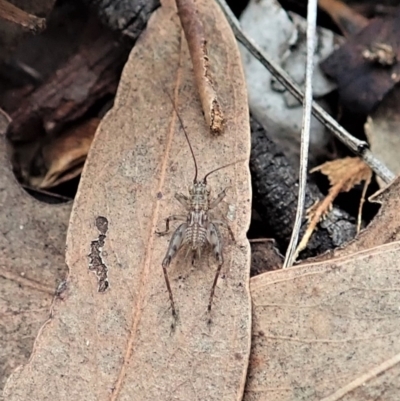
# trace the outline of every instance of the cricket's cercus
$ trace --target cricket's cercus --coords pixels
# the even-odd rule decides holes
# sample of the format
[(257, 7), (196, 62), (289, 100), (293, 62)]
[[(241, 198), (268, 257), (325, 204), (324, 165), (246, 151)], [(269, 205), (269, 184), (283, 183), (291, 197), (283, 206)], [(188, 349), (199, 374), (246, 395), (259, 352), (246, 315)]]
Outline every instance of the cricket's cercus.
[(98, 216), (96, 219), (96, 226), (99, 232), (98, 239), (91, 242), (91, 251), (89, 255), (89, 270), (94, 272), (96, 274), (98, 281), (98, 292), (104, 292), (108, 289), (109, 285), (108, 274), (108, 268), (104, 262), (102, 256), (102, 249), (105, 243), (106, 235), (108, 228), (108, 220), (102, 216)]
[(174, 300), (169, 280), (167, 270), (177, 252), (185, 245), (187, 249), (187, 253), (192, 252), (192, 265), (196, 258), (200, 259), (202, 250), (207, 245), (211, 246), (213, 254), (218, 264), (217, 269), (210, 293), (208, 307), (208, 311), (211, 311), (215, 289), (224, 260), (222, 238), (218, 226), (223, 226), (228, 230), (233, 241), (234, 241), (234, 235), (229, 225), (223, 220), (218, 220), (214, 219), (210, 212), (214, 208), (223, 200), (226, 195), (227, 187), (223, 190), (213, 199), (211, 195), (211, 189), (207, 184), (207, 179), (212, 173), (237, 163), (237, 161), (217, 168), (206, 174), (203, 179), (198, 180), (198, 169), (196, 159), (189, 138), (174, 102), (169, 94), (167, 93), (171, 101), (185, 135), (187, 141), (194, 161), (195, 173), (193, 184), (189, 186), (189, 194), (176, 193), (175, 197), (185, 209), (187, 214), (172, 215), (165, 219), (166, 225), (165, 230), (161, 232), (157, 231), (157, 235), (166, 235), (169, 231), (171, 221), (183, 221), (174, 232), (172, 236), (165, 256), (162, 262), (162, 266), (165, 280), (170, 300), (173, 317), (177, 316)]

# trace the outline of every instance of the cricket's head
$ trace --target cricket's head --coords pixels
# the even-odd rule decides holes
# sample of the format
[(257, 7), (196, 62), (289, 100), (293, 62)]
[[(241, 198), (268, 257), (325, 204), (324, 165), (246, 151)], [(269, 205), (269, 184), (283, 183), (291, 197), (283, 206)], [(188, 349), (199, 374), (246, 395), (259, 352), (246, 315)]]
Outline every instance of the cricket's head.
[(199, 181), (195, 180), (192, 185), (189, 186), (189, 194), (192, 196), (202, 196), (206, 195), (208, 196), (211, 192), (211, 190), (207, 183), (205, 179)]

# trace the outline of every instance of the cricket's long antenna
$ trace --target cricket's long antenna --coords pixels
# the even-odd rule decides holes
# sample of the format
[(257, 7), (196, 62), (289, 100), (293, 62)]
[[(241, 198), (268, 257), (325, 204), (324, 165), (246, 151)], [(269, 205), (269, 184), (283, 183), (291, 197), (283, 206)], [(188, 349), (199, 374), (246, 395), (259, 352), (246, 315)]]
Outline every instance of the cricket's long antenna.
[(220, 170), (233, 165), (245, 160), (237, 160), (237, 161), (221, 166), (211, 171), (205, 175), (203, 180), (206, 184), (207, 177), (213, 173)]
[(183, 124), (183, 122), (180, 116), (176, 106), (170, 94), (166, 89), (165, 91), (170, 99), (174, 109), (176, 113), (179, 120), (181, 126), (183, 130), (187, 141), (193, 158), (195, 169), (194, 183), (196, 183), (198, 174), (198, 169), (196, 160), (190, 141), (187, 133)]

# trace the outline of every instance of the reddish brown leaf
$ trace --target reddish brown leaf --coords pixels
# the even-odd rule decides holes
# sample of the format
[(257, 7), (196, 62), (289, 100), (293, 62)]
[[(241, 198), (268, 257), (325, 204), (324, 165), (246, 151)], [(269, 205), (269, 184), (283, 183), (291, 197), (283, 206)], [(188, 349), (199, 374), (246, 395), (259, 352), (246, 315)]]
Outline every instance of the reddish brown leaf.
[(94, 118), (68, 130), (43, 147), (35, 162), (43, 164), (44, 174), (40, 176), (31, 176), (29, 182), (31, 186), (44, 189), (53, 187), (69, 180), (79, 175), (81, 172), (93, 139), (97, 127), (100, 121), (98, 118)]

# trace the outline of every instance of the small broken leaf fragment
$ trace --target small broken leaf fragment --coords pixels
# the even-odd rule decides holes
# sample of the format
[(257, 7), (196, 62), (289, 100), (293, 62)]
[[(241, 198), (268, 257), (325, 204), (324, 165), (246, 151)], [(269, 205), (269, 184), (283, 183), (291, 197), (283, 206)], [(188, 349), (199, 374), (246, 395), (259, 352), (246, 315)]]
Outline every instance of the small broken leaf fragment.
[(220, 103), (218, 99), (214, 82), (211, 72), (210, 59), (208, 55), (207, 42), (203, 25), (197, 8), (193, 0), (176, 0), (178, 12), (188, 45), (193, 67), (196, 83), (200, 97), (205, 118), (212, 134), (219, 135), (223, 133), (224, 125), (224, 115)]
[(298, 246), (296, 252), (297, 256), (306, 246), (317, 225), (321, 220), (329, 211), (335, 198), (342, 192), (348, 192), (355, 186), (365, 181), (364, 187), (360, 201), (357, 230), (360, 231), (361, 221), (361, 216), (362, 206), (364, 202), (365, 194), (372, 177), (372, 170), (365, 164), (363, 160), (358, 157), (348, 157), (324, 163), (312, 169), (309, 173), (320, 172), (328, 177), (331, 187), (326, 197), (321, 201), (312, 206), (308, 212), (308, 218), (309, 224), (305, 233)]
[(397, 61), (397, 57), (395, 51), (391, 45), (383, 43), (372, 43), (370, 46), (363, 50), (362, 54), (364, 59), (382, 66), (390, 66), (394, 65)]

